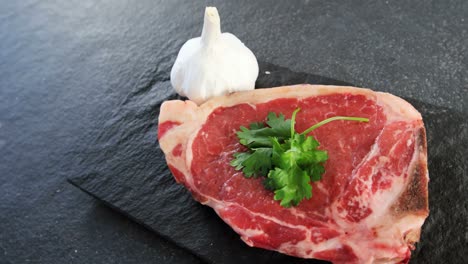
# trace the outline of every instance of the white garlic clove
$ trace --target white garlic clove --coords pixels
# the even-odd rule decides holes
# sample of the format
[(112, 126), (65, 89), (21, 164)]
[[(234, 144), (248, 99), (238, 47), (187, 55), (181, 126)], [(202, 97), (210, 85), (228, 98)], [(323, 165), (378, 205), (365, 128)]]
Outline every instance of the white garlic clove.
[(171, 82), (174, 88), (180, 95), (185, 96), (196, 103), (200, 104), (213, 97), (222, 95), (238, 91), (250, 90), (254, 89), (259, 70), (257, 61), (253, 53), (236, 37), (232, 34), (228, 33), (221, 33), (219, 16), (216, 7), (207, 7), (205, 11), (205, 16), (203, 29), (201, 37), (188, 40), (182, 47), (171, 71)]

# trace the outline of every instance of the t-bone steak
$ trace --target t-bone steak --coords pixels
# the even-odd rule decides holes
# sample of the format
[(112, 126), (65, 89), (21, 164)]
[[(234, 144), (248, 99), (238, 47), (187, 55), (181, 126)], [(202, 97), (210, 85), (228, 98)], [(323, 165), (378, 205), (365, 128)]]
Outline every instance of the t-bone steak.
[[(236, 93), (212, 99), (199, 106), (190, 101), (173, 100), (164, 102), (160, 109), (158, 138), (169, 167), (177, 182), (183, 184), (199, 202), (212, 207), (221, 218), (236, 231), (247, 245), (276, 251), (293, 256), (326, 260), (336, 263), (408, 263), (414, 244), (419, 240), (421, 227), (428, 214), (428, 179), (425, 129), (420, 113), (406, 101), (391, 94), (351, 87), (308, 85), (297, 85)], [(312, 183), (313, 198), (303, 201), (296, 207), (284, 208), (273, 198), (274, 194), (263, 187), (261, 178), (247, 179), (229, 164), (235, 152), (246, 150), (238, 141), (236, 133), (241, 126), (247, 126), (251, 123), (265, 121), (268, 112), (283, 113), (288, 119), (296, 108), (301, 108), (296, 121), (296, 131), (303, 131), (313, 124), (332, 116), (354, 116), (370, 118), (368, 123), (344, 121), (334, 121), (315, 130), (311, 133), (329, 154), (322, 180)]]

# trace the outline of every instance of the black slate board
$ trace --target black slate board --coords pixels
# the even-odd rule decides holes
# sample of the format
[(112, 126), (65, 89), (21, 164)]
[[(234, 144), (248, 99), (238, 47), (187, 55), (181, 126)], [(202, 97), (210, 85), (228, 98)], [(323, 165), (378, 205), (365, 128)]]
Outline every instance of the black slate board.
[[(166, 165), (163, 154), (157, 142), (157, 120), (161, 103), (165, 100), (180, 98), (173, 92), (169, 80), (154, 80), (155, 73), (149, 71), (141, 76), (139, 83), (114, 112), (111, 119), (103, 121), (92, 142), (88, 143), (76, 157), (74, 171), (78, 173), (69, 178), (70, 183), (185, 249), (190, 251), (208, 263), (327, 263), (322, 261), (297, 259), (274, 252), (246, 246), (232, 230), (218, 218), (212, 209), (198, 204), (181, 185), (176, 184)], [(449, 260), (453, 263), (468, 263), (468, 180), (466, 160), (467, 152), (468, 124), (466, 116), (453, 110), (433, 105), (410, 98), (405, 98), (422, 113), (427, 130), (429, 158), (429, 170), (431, 179), (429, 187), (431, 213), (424, 226), (421, 240), (413, 254), (411, 263), (441, 263)], [(351, 84), (316, 75), (294, 72), (285, 68), (262, 62), (259, 78), (256, 85), (260, 88), (302, 83), (345, 85)]]

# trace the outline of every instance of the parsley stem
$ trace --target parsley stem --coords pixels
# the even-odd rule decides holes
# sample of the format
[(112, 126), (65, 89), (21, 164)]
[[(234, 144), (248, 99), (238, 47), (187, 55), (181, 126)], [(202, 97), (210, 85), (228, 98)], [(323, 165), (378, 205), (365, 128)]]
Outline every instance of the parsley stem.
[(295, 133), (296, 133), (295, 130), (295, 119), (297, 114), (300, 110), (300, 108), (297, 108), (293, 113), (291, 119), (291, 138), (293, 138)]
[[(329, 118), (322, 121), (312, 126), (300, 134), (305, 135), (309, 133), (319, 127), (333, 121), (338, 120), (354, 121), (363, 122), (369, 122), (369, 120), (368, 118), (356, 117), (337, 116), (336, 116)], [(293, 115), (294, 117), (294, 112)]]

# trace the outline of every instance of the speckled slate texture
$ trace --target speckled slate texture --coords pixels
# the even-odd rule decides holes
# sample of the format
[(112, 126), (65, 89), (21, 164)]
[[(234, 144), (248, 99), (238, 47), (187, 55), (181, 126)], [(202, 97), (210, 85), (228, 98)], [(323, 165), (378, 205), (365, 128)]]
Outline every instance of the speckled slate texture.
[[(178, 98), (171, 88), (170, 83), (166, 82), (149, 87), (144, 86), (136, 87), (120, 107), (115, 109), (114, 116), (98, 134), (89, 151), (80, 156), (79, 161), (83, 170), (83, 176), (71, 179), (72, 183), (101, 200), (180, 246), (189, 250), (208, 263), (238, 263), (244, 261), (259, 263), (300, 263), (305, 261), (276, 253), (247, 247), (217, 216), (212, 210), (195, 202), (183, 187), (175, 183), (166, 165), (164, 157), (155, 140), (156, 134), (156, 119), (161, 101)], [(467, 145), (468, 119), (455, 111), (407, 98), (423, 114), (428, 134), (430, 174), (434, 176), (430, 185), (430, 198), (431, 214), (423, 230), (422, 240), (414, 254), (413, 263), (425, 263), (429, 261), (462, 258), (466, 258), (465, 252), (466, 236), (459, 231), (465, 229), (468, 213), (466, 206), (468, 179), (463, 177), (463, 149), (456, 146)], [(257, 82), (257, 87), (270, 87), (290, 84), (305, 83), (346, 85), (346, 83), (310, 74), (298, 73), (266, 63), (261, 63), (260, 76)], [(307, 263), (323, 263), (318, 261), (308, 261)]]
[[(158, 93), (150, 88), (155, 86), (168, 88), (169, 72), (178, 50), (185, 40), (199, 34), (204, 5), (216, 5), (222, 17), (222, 28), (239, 36), (259, 59), (297, 71), (327, 76), (363, 87), (368, 87), (419, 100), (414, 104), (434, 123), (427, 123), (431, 164), (431, 217), (426, 224), (425, 242), (413, 263), (435, 262), (429, 260), (434, 254), (451, 263), (466, 263), (467, 249), (468, 231), (466, 218), (467, 200), (466, 130), (468, 73), (468, 0), (435, 1), (283, 1), (266, 0), (248, 1), (122, 0), (104, 1), (82, 0), (24, 0), (20, 1), (0, 1), (0, 223), (0, 263), (194, 263), (201, 260), (109, 209), (67, 183), (66, 177), (84, 175), (87, 160), (82, 156), (99, 157), (97, 152), (133, 138), (153, 145), (143, 150), (158, 155), (154, 132), (157, 114)], [(138, 122), (149, 114), (152, 126), (137, 125), (131, 131), (145, 131), (145, 136), (133, 135), (119, 129), (130, 125), (118, 118), (124, 114), (131, 115), (133, 110)], [(126, 160), (122, 152), (119, 157), (105, 158), (87, 170), (102, 173), (112, 166), (137, 178), (131, 169), (113, 165), (111, 161), (117, 159)], [(114, 180), (108, 186), (124, 186), (123, 190), (133, 191), (123, 180)], [(114, 135), (113, 139), (103, 138), (100, 146), (91, 145), (103, 134)], [(206, 214), (211, 217), (210, 209), (195, 204)], [(131, 158), (152, 159), (142, 154)], [(135, 170), (143, 170), (145, 165), (138, 164)], [(441, 192), (434, 192), (438, 186), (445, 187)]]

